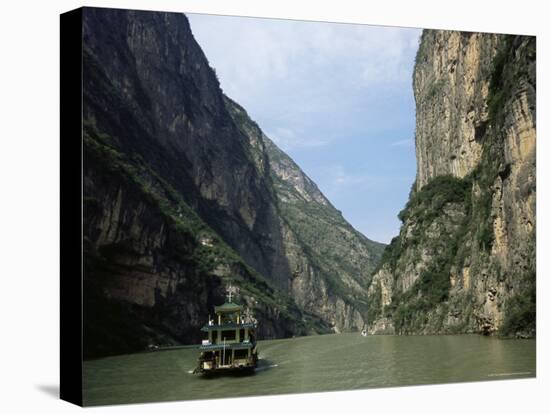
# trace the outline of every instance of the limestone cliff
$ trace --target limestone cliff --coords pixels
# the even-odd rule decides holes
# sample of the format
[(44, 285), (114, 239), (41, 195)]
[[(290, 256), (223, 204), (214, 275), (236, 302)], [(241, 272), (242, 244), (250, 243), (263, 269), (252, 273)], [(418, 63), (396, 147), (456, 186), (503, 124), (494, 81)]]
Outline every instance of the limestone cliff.
[[(352, 229), (297, 166), (275, 147), (244, 114), (242, 120), (234, 110), (239, 107), (222, 94), (216, 75), (193, 37), (187, 19), (181, 14), (85, 8), (83, 26), (84, 254), (84, 339), (86, 357), (141, 350), (151, 343), (196, 343), (200, 328), (215, 305), (223, 301), (224, 287), (230, 282), (238, 289), (237, 300), (252, 310), (260, 325), (260, 336), (266, 338), (361, 328), (366, 310), (364, 301), (369, 271), (377, 265), (381, 248)], [(318, 236), (309, 235), (286, 213), (284, 197), (276, 180), (283, 168), (299, 180), (285, 190), (302, 192), (300, 204), (292, 204), (293, 212), (318, 222)], [(333, 249), (340, 262), (332, 265), (324, 256)]]
[(417, 55), (413, 81), (416, 104), (416, 138), (417, 176), (407, 205), (400, 215), (403, 224), (399, 234), (384, 253), (383, 261), (369, 288), (369, 330), (375, 333), (430, 333), (463, 332), (501, 333), (505, 335), (532, 336), (535, 332), (535, 120), (536, 62), (535, 37), (424, 30)]

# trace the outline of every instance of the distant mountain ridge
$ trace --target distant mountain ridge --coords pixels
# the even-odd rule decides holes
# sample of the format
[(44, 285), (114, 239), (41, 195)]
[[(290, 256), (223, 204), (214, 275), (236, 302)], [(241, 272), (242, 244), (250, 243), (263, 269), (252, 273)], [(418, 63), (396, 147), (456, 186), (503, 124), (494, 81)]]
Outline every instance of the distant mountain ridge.
[(199, 330), (214, 306), (224, 300), (225, 286), (231, 282), (238, 290), (236, 300), (251, 309), (260, 323), (259, 336), (268, 338), (359, 329), (365, 324), (367, 288), (372, 271), (378, 263), (383, 247), (353, 229), (298, 166), (269, 140), (241, 107), (223, 95), (215, 74), (193, 36), (184, 14), (83, 8), (84, 71), (83, 75), (84, 205), (84, 330), (85, 358), (142, 350), (149, 344), (195, 343), (199, 338)]
[[(287, 282), (292, 296), (300, 307), (309, 311), (322, 314), (325, 321), (329, 321), (332, 328), (337, 331), (362, 328), (365, 323), (366, 301), (366, 289), (370, 282), (370, 277), (380, 258), (384, 245), (370, 240), (357, 231), (343, 218), (341, 214), (320, 191), (317, 186), (299, 167), (292, 159), (275, 145), (248, 116), (245, 110), (226, 96), (226, 104), (230, 113), (238, 126), (249, 139), (253, 147), (261, 147), (261, 153), (267, 155), (269, 165), (264, 167), (270, 176), (272, 188), (281, 221), (284, 249), (291, 271), (291, 278)], [(262, 160), (262, 156), (255, 159)]]

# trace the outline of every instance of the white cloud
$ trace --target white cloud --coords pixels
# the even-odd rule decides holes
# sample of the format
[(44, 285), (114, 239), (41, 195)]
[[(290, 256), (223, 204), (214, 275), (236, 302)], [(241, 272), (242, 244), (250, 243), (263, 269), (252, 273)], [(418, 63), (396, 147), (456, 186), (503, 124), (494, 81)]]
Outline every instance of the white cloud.
[(298, 148), (309, 148), (320, 147), (328, 144), (329, 141), (310, 137), (306, 138), (302, 135), (298, 135), (292, 130), (282, 127), (278, 127), (274, 131), (266, 133), (267, 136), (279, 146), (282, 150), (287, 151)]
[[(400, 139), (414, 135), (414, 100), (412, 94), (412, 71), (420, 33), (419, 29), (216, 16), (196, 15), (189, 16), (193, 33), (218, 75), (224, 92), (247, 109), (248, 113), (277, 145), (292, 156), (334, 204), (355, 222), (376, 213), (376, 220), (367, 220), (360, 227), (368, 237), (385, 240), (398, 229), (397, 213), (402, 207), (403, 199), (393, 194), (399, 191), (406, 195), (415, 176), (413, 139)], [(399, 165), (391, 164), (399, 158)]]
[[(225, 93), (244, 106), (261, 127), (272, 132), (271, 137), (282, 146), (287, 148), (315, 147), (346, 137), (345, 133), (330, 132), (323, 127), (319, 134), (301, 133), (317, 123), (326, 122), (339, 113), (332, 123), (347, 127), (346, 115), (368, 110), (363, 103), (366, 99), (377, 100), (388, 94), (388, 90), (380, 90), (382, 86), (399, 90), (410, 86), (412, 75), (412, 63), (421, 30), (404, 28), (235, 17), (189, 14), (193, 34), (203, 49), (210, 63), (216, 70)], [(285, 136), (279, 132), (278, 128), (293, 130), (294, 137)]]
[(405, 139), (394, 141), (390, 144), (393, 147), (410, 148), (414, 147), (414, 140), (411, 138), (407, 138), (409, 139)]
[(360, 174), (351, 174), (345, 171), (345, 169), (341, 166), (337, 166), (334, 170), (334, 174), (332, 180), (333, 184), (334, 184), (338, 187), (350, 186), (355, 186), (363, 184), (367, 184), (372, 181), (368, 175), (359, 173)]
[(338, 193), (342, 191), (347, 191), (351, 189), (359, 194), (367, 190), (377, 190), (382, 189), (392, 185), (406, 183), (407, 186), (412, 178), (408, 176), (398, 176), (378, 175), (370, 172), (368, 166), (364, 166), (355, 170), (341, 164), (332, 164), (330, 165), (320, 166), (312, 170), (312, 176), (320, 187), (322, 191), (326, 191), (330, 199)]
[(334, 194), (340, 191), (348, 189), (350, 187), (360, 188), (365, 188), (376, 183), (378, 179), (362, 171), (356, 172), (351, 172), (342, 165), (338, 164), (334, 164), (318, 168), (315, 175), (318, 176), (319, 180), (326, 188), (327, 193)]

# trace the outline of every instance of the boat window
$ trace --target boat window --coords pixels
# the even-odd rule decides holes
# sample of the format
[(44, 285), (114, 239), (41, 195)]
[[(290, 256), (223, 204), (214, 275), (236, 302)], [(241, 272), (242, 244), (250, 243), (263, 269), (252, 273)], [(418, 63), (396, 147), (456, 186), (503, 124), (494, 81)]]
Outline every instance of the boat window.
[(236, 330), (229, 330), (227, 331), (223, 331), (222, 334), (222, 342), (225, 338), (226, 341), (232, 341), (236, 339)]
[(248, 357), (248, 350), (246, 349), (242, 349), (238, 350), (235, 350), (235, 358), (238, 359), (243, 359)]
[(235, 315), (231, 314), (224, 314), (226, 315), (222, 315), (222, 324), (227, 324), (236, 323), (236, 319)]

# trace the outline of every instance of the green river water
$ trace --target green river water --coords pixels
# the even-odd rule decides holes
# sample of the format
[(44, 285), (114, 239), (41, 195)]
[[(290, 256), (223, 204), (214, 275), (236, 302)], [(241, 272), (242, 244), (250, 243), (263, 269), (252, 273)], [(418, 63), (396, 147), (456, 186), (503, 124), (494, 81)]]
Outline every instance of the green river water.
[(117, 356), (84, 362), (84, 405), (95, 405), (228, 397), (357, 389), (406, 385), (535, 377), (536, 371), (535, 340), (508, 340), (472, 335), (422, 336), (373, 336), (363, 337), (357, 333), (315, 336), (263, 341), (258, 342), (260, 360), (256, 372), (251, 375), (226, 375), (210, 378), (191, 374), (199, 352), (192, 348)]

